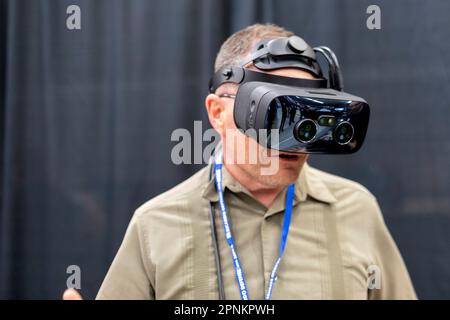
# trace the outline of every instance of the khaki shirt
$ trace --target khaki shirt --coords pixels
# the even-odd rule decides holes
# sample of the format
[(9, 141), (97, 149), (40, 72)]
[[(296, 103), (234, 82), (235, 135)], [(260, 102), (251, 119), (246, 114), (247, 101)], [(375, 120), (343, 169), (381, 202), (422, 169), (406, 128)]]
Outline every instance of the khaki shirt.
[[(360, 184), (313, 168), (305, 164), (296, 183), (293, 212), (285, 253), (278, 270), (277, 278), (272, 295), (272, 299), (415, 299), (416, 295), (402, 258), (384, 222), (380, 209), (374, 196)], [(210, 164), (172, 189), (154, 198), (137, 209), (131, 221), (121, 246), (97, 295), (97, 299), (218, 299), (217, 278), (209, 217), (210, 201), (217, 202), (218, 198), (213, 181), (209, 179)], [(223, 191), (236, 248), (244, 273), (250, 299), (264, 299), (271, 271), (279, 253), (279, 245), (284, 214), (286, 190), (280, 193), (270, 208), (265, 207), (223, 167)], [(240, 299), (240, 293), (236, 281), (231, 253), (225, 238), (220, 212), (216, 204), (216, 225), (225, 295), (227, 299)]]

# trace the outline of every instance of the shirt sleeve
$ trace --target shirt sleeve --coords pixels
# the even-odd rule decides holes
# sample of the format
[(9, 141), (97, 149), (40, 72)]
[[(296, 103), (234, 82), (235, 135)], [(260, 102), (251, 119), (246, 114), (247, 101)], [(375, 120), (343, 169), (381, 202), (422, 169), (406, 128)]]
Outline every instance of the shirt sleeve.
[(377, 201), (376, 202), (375, 198), (372, 205), (375, 213), (374, 232), (374, 265), (369, 267), (369, 286), (368, 293), (369, 299), (403, 300), (410, 299), (417, 299), (417, 297), (405, 264), (399, 251), (385, 223)]
[(146, 249), (148, 247), (145, 243), (144, 237), (140, 231), (139, 216), (135, 213), (128, 227), (122, 243), (113, 261), (97, 295), (96, 299), (113, 299), (115, 300), (124, 299), (147, 300), (154, 299), (154, 290), (150, 280), (150, 276), (149, 255)]

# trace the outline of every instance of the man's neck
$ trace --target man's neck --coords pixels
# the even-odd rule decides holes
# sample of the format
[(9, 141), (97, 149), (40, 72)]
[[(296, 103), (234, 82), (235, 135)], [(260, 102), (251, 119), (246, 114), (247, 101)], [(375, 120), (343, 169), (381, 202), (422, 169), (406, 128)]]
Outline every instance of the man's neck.
[(255, 179), (246, 172), (236, 165), (230, 165), (224, 164), (227, 170), (233, 177), (235, 179), (251, 193), (255, 198), (267, 208), (270, 208), (277, 196), (277, 195), (285, 188), (281, 186), (277, 187), (269, 186)]

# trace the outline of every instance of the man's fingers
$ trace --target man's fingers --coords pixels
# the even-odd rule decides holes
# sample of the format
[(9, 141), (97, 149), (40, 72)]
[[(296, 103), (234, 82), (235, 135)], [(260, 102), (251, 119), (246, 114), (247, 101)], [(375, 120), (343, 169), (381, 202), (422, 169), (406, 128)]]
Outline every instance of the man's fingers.
[(81, 296), (76, 290), (72, 289), (68, 289), (64, 292), (63, 296), (63, 300), (82, 300), (82, 298)]

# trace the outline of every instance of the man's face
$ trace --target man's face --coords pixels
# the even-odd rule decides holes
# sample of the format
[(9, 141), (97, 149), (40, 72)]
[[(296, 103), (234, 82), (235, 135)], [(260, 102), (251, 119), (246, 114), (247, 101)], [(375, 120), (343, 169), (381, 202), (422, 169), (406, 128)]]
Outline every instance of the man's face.
[[(255, 180), (269, 187), (283, 187), (295, 182), (304, 163), (308, 159), (308, 154), (289, 154), (287, 153), (265, 148), (259, 144), (252, 138), (241, 132), (236, 126), (233, 115), (234, 103), (234, 99), (226, 97), (217, 97), (225, 93), (233, 95), (237, 93), (238, 86), (233, 84), (225, 84), (218, 89), (216, 93), (217, 101), (215, 102), (221, 106), (220, 115), (211, 114), (211, 109), (207, 107), (210, 120), (213, 126), (220, 134), (223, 144), (223, 148), (224, 162), (229, 166), (237, 166), (240, 172), (244, 173), (250, 178)], [(287, 68), (270, 71), (266, 73), (282, 76), (311, 79), (315, 78), (310, 74), (299, 69)], [(219, 118), (219, 121), (215, 121), (211, 118)], [(258, 154), (255, 157), (255, 149)], [(238, 161), (238, 159), (244, 159), (244, 161)], [(252, 69), (258, 71), (257, 69), (251, 68)], [(276, 170), (269, 170), (275, 168)]]

